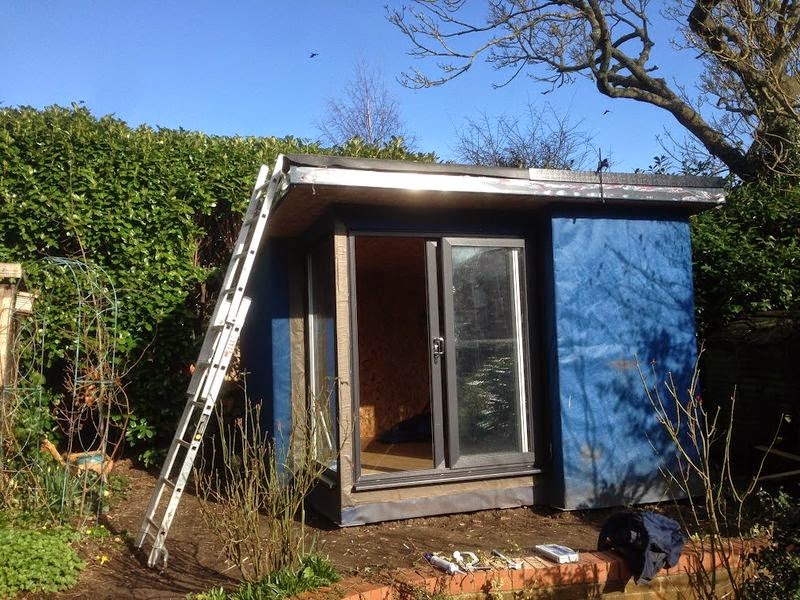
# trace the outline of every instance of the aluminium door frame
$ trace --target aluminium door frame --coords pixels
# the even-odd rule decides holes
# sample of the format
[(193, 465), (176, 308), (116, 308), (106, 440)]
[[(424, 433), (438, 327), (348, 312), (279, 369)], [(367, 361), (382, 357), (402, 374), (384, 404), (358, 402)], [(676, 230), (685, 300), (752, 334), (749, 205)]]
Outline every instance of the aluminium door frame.
[[(445, 402), (448, 425), (447, 444), (451, 470), (469, 467), (530, 463), (534, 463), (532, 410), (533, 398), (529, 364), (531, 347), (528, 335), (526, 248), (525, 238), (519, 237), (494, 237), (486, 236), (474, 237), (457, 235), (442, 237), (441, 261), (442, 309), (445, 326), (446, 397)], [(520, 336), (519, 342), (522, 347), (522, 364), (517, 365), (517, 377), (523, 389), (524, 401), (519, 403), (520, 409), (524, 411), (524, 417), (520, 422), (523, 430), (520, 435), (527, 441), (528, 451), (466, 456), (461, 456), (459, 447), (458, 410), (454, 316), (455, 310), (452, 286), (453, 279), (452, 246), (499, 248), (512, 248), (518, 250), (520, 259), (517, 285), (519, 296), (512, 301), (520, 305), (519, 317), (520, 321), (515, 328)]]
[[(426, 484), (487, 479), (539, 473), (543, 470), (534, 464), (534, 389), (531, 384), (531, 346), (529, 337), (528, 270), (525, 266), (530, 250), (527, 237), (520, 234), (484, 235), (480, 234), (450, 233), (446, 231), (382, 230), (348, 228), (348, 265), (350, 287), (349, 294), (352, 398), (351, 413), (353, 488), (359, 490), (411, 487)], [(519, 248), (522, 259), (522, 273), (519, 280), (522, 309), (522, 337), (524, 348), (524, 380), (529, 399), (525, 423), (528, 428), (529, 452), (497, 456), (492, 454), (486, 461), (467, 461), (456, 468), (449, 456), (448, 436), (443, 436), (443, 428), (447, 426), (446, 393), (449, 368), (442, 369), (438, 375), (439, 383), (434, 392), (434, 381), (430, 381), (431, 407), (433, 418), (439, 417), (439, 422), (432, 423), (434, 468), (386, 474), (361, 474), (360, 413), (360, 392), (355, 245), (357, 237), (400, 237), (421, 239), (425, 244), (425, 258), (427, 290), (426, 302), (437, 301), (434, 311), (428, 303), (429, 341), (433, 333), (431, 319), (436, 312), (435, 322), (442, 329), (444, 304), (440, 287), (444, 281), (441, 247), (445, 239), (469, 240), (476, 245), (500, 247), (505, 246)], [(437, 416), (434, 412), (437, 402), (435, 395), (440, 396)], [(448, 347), (445, 351), (445, 361), (452, 352)], [(436, 378), (435, 369), (431, 369), (431, 379)], [(429, 272), (433, 265), (436, 272)], [(432, 355), (429, 362), (433, 368)], [(431, 242), (435, 247), (431, 253)]]

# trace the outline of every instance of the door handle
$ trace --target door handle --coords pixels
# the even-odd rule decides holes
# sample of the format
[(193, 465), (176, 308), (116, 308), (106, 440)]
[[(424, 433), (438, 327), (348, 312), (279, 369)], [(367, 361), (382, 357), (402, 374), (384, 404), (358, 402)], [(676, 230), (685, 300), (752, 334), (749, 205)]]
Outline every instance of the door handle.
[(444, 340), (442, 337), (436, 337), (432, 339), (432, 352), (433, 362), (437, 363), (439, 359), (443, 355), (445, 351)]

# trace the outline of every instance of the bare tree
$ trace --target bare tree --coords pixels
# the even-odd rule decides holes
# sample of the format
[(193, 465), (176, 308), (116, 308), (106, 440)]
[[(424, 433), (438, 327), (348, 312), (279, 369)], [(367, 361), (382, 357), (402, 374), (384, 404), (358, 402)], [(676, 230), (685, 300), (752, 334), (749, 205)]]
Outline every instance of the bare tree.
[[(800, 2), (789, 0), (674, 0), (668, 15), (680, 21), (681, 44), (698, 52), (707, 70), (699, 85), (699, 91), (710, 96), (710, 104), (691, 100), (685, 90), (660, 76), (651, 56), (654, 44), (650, 29), (655, 10), (665, 5), (647, 0), (487, 0), (487, 17), (474, 22), (465, 17), (465, 0), (416, 0), (409, 6), (389, 11), (389, 18), (411, 40), (413, 56), (436, 58), (439, 69), (434, 76), (418, 70), (405, 74), (405, 84), (416, 88), (440, 85), (468, 71), (480, 59), (509, 74), (505, 84), (523, 72), (553, 88), (573, 82), (577, 76), (589, 77), (604, 96), (637, 100), (664, 109), (735, 174), (747, 180), (765, 168), (782, 169), (794, 159), (800, 86)], [(708, 119), (717, 110), (724, 117)]]
[(346, 84), (341, 97), (330, 98), (327, 102), (327, 112), (323, 119), (317, 121), (316, 125), (324, 141), (333, 145), (341, 145), (354, 138), (359, 138), (365, 143), (371, 145), (384, 145), (394, 138), (403, 138), (407, 145), (414, 141), (408, 136), (397, 99), (389, 93), (379, 69), (371, 66), (363, 60), (358, 60), (355, 65), (353, 76)]
[(528, 102), (525, 113), (521, 117), (504, 115), (493, 117), (483, 113), (477, 118), (466, 118), (464, 126), (456, 131), (457, 142), (454, 149), (459, 159), (471, 164), (525, 168), (546, 168), (569, 169), (584, 167), (591, 152), (591, 136), (580, 129), (580, 123), (572, 123), (565, 117), (557, 114), (550, 105), (540, 109)]

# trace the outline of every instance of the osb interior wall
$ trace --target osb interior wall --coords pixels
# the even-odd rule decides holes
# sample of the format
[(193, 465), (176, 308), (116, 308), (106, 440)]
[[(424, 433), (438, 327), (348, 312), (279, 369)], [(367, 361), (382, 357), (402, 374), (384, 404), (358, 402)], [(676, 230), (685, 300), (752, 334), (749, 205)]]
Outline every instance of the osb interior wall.
[(339, 441), (340, 457), (338, 471), (340, 490), (349, 489), (352, 485), (353, 462), (352, 457), (353, 440), (349, 433), (353, 431), (352, 397), (350, 384), (352, 375), (351, 371), (350, 302), (350, 287), (348, 237), (342, 222), (337, 222), (334, 226), (334, 259), (335, 299), (337, 398), (339, 419)]
[(391, 237), (358, 237), (355, 244), (359, 379), (360, 391), (360, 435), (363, 445), (404, 419), (430, 411), (428, 332), (426, 305), (425, 245), (423, 239)]

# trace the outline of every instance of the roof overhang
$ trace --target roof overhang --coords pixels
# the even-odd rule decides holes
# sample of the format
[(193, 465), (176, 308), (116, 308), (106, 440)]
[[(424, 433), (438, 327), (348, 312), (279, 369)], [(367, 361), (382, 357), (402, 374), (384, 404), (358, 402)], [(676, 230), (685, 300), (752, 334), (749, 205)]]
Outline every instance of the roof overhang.
[(696, 212), (724, 203), (723, 182), (720, 178), (534, 169), (489, 168), (460, 165), (309, 155), (287, 155), (279, 158), (285, 178), (284, 192), (273, 205), (267, 235), (281, 237), (296, 235), (305, 230), (332, 205), (469, 210), (528, 210), (550, 204), (565, 205), (651, 207), (678, 209), (683, 212)]

